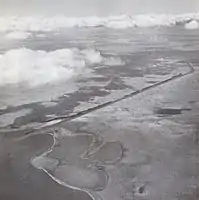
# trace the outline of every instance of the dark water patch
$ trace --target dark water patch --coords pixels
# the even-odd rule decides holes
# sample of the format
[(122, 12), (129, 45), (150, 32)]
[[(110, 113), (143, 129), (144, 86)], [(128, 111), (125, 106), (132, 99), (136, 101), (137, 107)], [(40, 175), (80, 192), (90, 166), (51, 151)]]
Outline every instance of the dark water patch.
[(130, 88), (130, 86), (125, 85), (125, 83), (121, 78), (116, 76), (117, 77), (112, 78), (112, 79), (104, 88), (104, 89), (109, 90), (122, 90), (128, 88)]
[(139, 194), (143, 194), (145, 191), (145, 186), (142, 186), (138, 188), (138, 192)]
[(184, 111), (191, 111), (191, 109), (184, 108), (180, 109), (174, 108), (161, 108), (156, 110), (153, 112), (157, 115), (164, 116), (174, 115), (178, 115), (183, 114)]

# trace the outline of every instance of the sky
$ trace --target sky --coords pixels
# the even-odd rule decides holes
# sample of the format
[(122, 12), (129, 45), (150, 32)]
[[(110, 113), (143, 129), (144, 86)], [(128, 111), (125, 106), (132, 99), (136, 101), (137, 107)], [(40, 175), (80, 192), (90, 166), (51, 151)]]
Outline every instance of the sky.
[(93, 15), (104, 16), (121, 14), (125, 13), (130, 14), (137, 14), (160, 13), (171, 13), (173, 14), (178, 13), (199, 12), (199, 0), (0, 0), (0, 15), (53, 15), (64, 14), (68, 16), (78, 17), (81, 16), (91, 16)]

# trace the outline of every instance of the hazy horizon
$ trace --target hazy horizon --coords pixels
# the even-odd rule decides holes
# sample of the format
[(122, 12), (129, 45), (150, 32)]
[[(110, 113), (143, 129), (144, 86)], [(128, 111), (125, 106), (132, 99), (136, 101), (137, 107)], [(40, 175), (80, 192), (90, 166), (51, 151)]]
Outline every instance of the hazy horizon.
[(97, 15), (101, 16), (123, 14), (123, 13), (132, 14), (137, 14), (160, 13), (169, 13), (176, 14), (180, 13), (199, 12), (199, 2), (196, 0), (183, 0), (185, 1), (179, 0), (118, 0), (117, 2), (113, 0), (83, 0), (85, 1), (79, 0), (75, 0), (71, 1), (67, 0), (0, 0), (0, 11), (1, 15), (36, 15), (34, 14), (43, 15), (51, 15), (64, 14), (68, 16), (86, 16)]

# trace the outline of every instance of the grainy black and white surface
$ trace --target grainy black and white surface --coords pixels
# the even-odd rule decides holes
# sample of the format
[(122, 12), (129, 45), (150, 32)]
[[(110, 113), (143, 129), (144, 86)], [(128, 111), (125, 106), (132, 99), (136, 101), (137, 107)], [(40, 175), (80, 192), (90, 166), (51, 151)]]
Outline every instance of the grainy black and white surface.
[[(94, 199), (113, 200), (199, 200), (199, 173), (198, 169), (199, 153), (199, 137), (198, 133), (199, 121), (199, 75), (198, 70), (199, 30), (186, 30), (183, 25), (169, 27), (135, 28), (115, 30), (102, 27), (90, 28), (70, 29), (57, 33), (45, 33), (45, 38), (34, 36), (26, 40), (5, 42), (2, 38), (0, 48), (2, 56), (11, 49), (24, 48), (34, 50), (43, 50), (48, 52), (66, 48), (93, 49), (100, 52), (104, 61), (87, 66), (76, 78), (54, 84), (48, 84), (36, 87), (1, 84), (0, 93), (0, 199), (5, 200), (46, 200), (61, 200), (65, 199), (74, 200)], [(50, 119), (73, 114), (121, 97), (125, 95), (182, 73), (186, 73), (190, 70), (186, 63), (191, 63), (195, 69), (193, 73), (158, 86), (137, 95), (71, 120), (52, 125), (53, 121), (46, 124)], [(37, 130), (26, 134), (33, 129)]]

